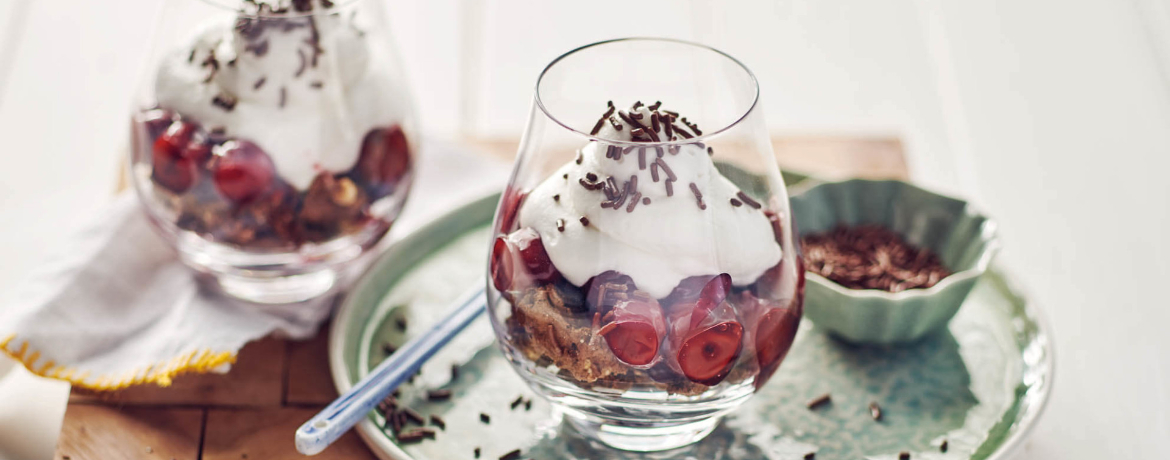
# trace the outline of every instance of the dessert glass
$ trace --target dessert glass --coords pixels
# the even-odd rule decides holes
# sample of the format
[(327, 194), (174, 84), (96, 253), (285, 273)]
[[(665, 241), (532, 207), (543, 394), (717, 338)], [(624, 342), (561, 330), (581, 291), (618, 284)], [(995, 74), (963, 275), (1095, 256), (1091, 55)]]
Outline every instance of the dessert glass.
[(700, 440), (714, 429), (721, 416), (744, 402), (776, 372), (793, 341), (802, 312), (804, 276), (787, 197), (758, 101), (758, 85), (752, 73), (733, 57), (701, 45), (666, 39), (637, 38), (608, 41), (581, 47), (556, 59), (541, 74), (513, 174), (498, 206), (488, 264), (489, 315), (505, 355), (530, 386), (545, 397), (584, 435), (620, 449), (642, 451), (672, 449)]
[(387, 232), (403, 206), (410, 189), (417, 146), (412, 103), (379, 0), (299, 0), (293, 1), (169, 0), (160, 15), (152, 64), (137, 94), (131, 119), (132, 155), (129, 174), (149, 218), (161, 235), (176, 248), (184, 264), (211, 275), (225, 292), (242, 299), (265, 303), (286, 303), (308, 299), (329, 291), (342, 269), (376, 244)]

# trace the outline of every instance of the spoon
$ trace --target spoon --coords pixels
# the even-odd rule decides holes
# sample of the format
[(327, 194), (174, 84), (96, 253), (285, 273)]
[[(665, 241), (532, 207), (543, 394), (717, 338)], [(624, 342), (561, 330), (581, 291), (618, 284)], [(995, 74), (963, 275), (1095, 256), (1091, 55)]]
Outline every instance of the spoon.
[(481, 281), (457, 301), (447, 315), (423, 333), (415, 337), (399, 348), (350, 389), (297, 429), (295, 437), (296, 450), (305, 455), (314, 455), (324, 450), (360, 421), (383, 400), (411, 376), (415, 374), (422, 365), (486, 309), (485, 283)]

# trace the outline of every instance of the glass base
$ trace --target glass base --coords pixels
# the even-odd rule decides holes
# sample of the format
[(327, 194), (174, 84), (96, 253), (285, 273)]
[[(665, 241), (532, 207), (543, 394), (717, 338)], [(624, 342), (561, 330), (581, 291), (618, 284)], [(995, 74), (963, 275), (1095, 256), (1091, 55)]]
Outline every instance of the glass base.
[(332, 270), (322, 270), (314, 272), (283, 276), (252, 277), (226, 274), (216, 274), (215, 278), (221, 289), (227, 294), (246, 301), (267, 304), (281, 304), (299, 302), (311, 299), (326, 293), (332, 289), (338, 278), (337, 274)]
[(652, 452), (670, 450), (690, 445), (703, 439), (713, 431), (723, 416), (713, 416), (705, 419), (680, 423), (676, 422), (633, 422), (626, 420), (607, 419), (568, 408), (562, 408), (565, 420), (586, 438), (593, 439), (616, 449), (639, 452)]

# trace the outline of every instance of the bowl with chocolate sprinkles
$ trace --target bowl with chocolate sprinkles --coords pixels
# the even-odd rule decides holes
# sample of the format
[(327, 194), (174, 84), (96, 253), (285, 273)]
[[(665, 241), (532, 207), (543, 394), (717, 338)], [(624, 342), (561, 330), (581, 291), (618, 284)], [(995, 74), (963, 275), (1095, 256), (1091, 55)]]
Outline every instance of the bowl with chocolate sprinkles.
[(849, 342), (885, 344), (914, 341), (946, 326), (989, 265), (999, 247), (995, 223), (965, 201), (935, 193), (901, 181), (848, 180), (817, 184), (791, 197), (793, 217), (798, 224), (807, 279), (805, 313), (814, 324)]

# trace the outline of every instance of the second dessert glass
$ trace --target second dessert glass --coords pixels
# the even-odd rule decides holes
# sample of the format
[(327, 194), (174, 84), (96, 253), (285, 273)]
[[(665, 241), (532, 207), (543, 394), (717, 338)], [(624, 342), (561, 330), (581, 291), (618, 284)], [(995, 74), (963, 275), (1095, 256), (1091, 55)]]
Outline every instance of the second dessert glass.
[(736, 59), (709, 47), (675, 40), (639, 38), (601, 42), (573, 50), (552, 62), (541, 74), (514, 172), (497, 210), (488, 267), (489, 315), (506, 356), (530, 386), (549, 399), (582, 434), (619, 449), (642, 451), (668, 450), (698, 441), (713, 430), (722, 415), (743, 403), (777, 371), (794, 339), (802, 313), (804, 276), (785, 189), (758, 101), (758, 85), (752, 73)]
[(253, 302), (282, 303), (304, 300), (329, 291), (343, 265), (354, 260), (382, 239), (402, 207), (412, 182), (415, 150), (413, 107), (389, 33), (382, 3), (375, 0), (169, 0), (164, 6), (156, 32), (156, 62), (139, 93), (132, 117), (131, 179), (155, 228), (176, 247), (184, 263), (213, 276), (227, 293)]

